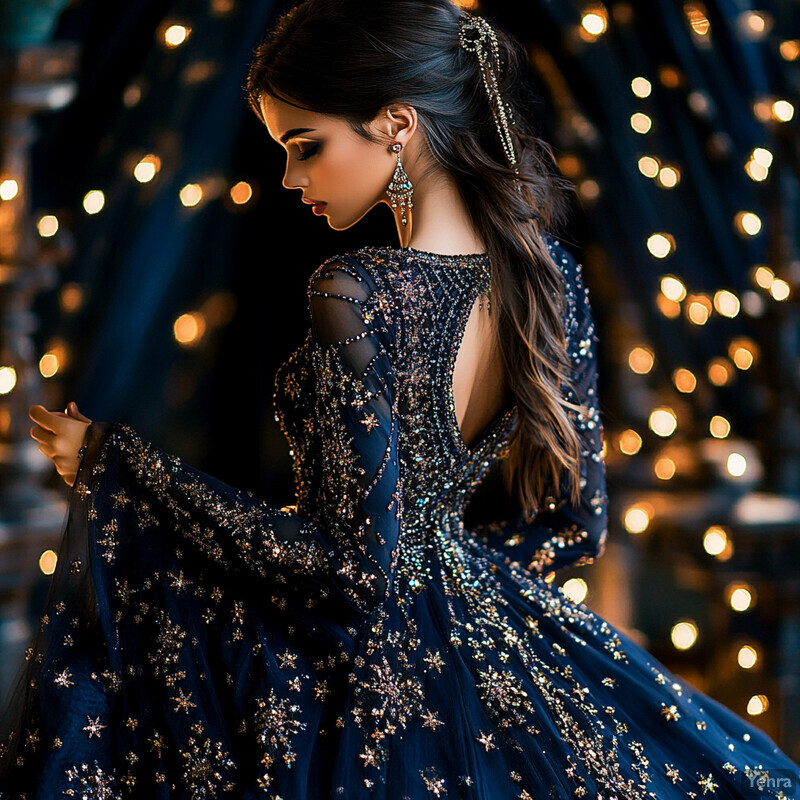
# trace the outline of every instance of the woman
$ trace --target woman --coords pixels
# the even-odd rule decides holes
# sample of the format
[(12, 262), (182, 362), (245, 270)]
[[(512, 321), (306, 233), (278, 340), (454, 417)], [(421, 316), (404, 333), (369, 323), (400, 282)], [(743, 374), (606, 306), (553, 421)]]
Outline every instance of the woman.
[[(675, 676), (617, 630), (543, 579), (557, 568), (590, 562), (604, 551), (607, 515), (596, 379), (595, 331), (579, 265), (549, 232), (564, 213), (564, 184), (548, 168), (548, 148), (533, 136), (518, 99), (521, 47), (445, 0), (307, 0), (283, 17), (257, 51), (246, 83), (249, 100), (270, 134), (288, 152), (284, 182), (338, 230), (350, 228), (373, 207), (385, 202), (394, 210), (401, 247), (367, 247), (328, 259), (309, 278), (309, 335), (279, 369), (275, 384), (276, 413), (293, 451), (296, 505), (275, 508), (159, 452), (125, 425), (89, 422), (72, 403), (64, 415), (34, 406), (32, 434), (72, 489), (68, 524), (42, 626), (14, 701), (2, 769), (3, 797), (293, 798), (610, 798), (779, 797), (774, 770), (796, 776), (796, 766), (763, 733)], [(466, 502), (490, 466), (500, 463), (526, 514), (469, 530), (462, 521)]]

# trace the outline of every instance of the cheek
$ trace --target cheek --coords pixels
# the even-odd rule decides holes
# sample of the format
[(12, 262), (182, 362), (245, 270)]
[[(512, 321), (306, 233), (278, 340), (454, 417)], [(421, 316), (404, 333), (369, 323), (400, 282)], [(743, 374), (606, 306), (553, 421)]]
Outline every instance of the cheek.
[(329, 189), (351, 204), (358, 205), (376, 202), (385, 191), (393, 171), (391, 159), (382, 155), (379, 146), (348, 142), (345, 146), (338, 148), (324, 170), (326, 183)]

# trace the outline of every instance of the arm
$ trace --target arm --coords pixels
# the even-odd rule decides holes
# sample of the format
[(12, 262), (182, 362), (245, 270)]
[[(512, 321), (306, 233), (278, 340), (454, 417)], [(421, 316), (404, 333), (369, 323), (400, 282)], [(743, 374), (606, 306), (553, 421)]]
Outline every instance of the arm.
[(238, 570), (246, 576), (270, 581), (263, 594), (282, 606), (289, 594), (299, 595), (308, 607), (320, 604), (327, 610), (331, 601), (341, 601), (356, 615), (368, 615), (389, 593), (395, 548), (398, 541), (402, 502), (397, 449), (396, 377), (391, 356), (391, 332), (372, 295), (374, 290), (365, 271), (329, 261), (311, 277), (309, 292), (312, 323), (311, 363), (316, 390), (314, 424), (319, 426), (321, 489), (314, 516), (304, 517), (270, 505), (184, 464), (180, 459), (160, 452), (123, 424), (93, 423), (89, 438), (97, 455), (91, 463), (81, 463), (73, 494), (93, 496), (98, 531), (114, 524), (129, 503), (107, 499), (122, 494), (131, 499), (139, 527), (156, 527), (162, 536), (180, 535), (225, 570)]
[(491, 548), (537, 573), (554, 571), (568, 566), (577, 566), (591, 563), (603, 554), (607, 535), (607, 499), (601, 422), (597, 392), (597, 377), (596, 334), (587, 290), (583, 285), (581, 267), (567, 251), (559, 247), (556, 256), (564, 273), (567, 293), (567, 305), (564, 321), (567, 346), (573, 365), (572, 389), (564, 392), (567, 399), (584, 407), (584, 414), (568, 411), (579, 432), (583, 446), (582, 450), (580, 503), (576, 506), (569, 503), (566, 478), (562, 477), (559, 498), (555, 498), (531, 520), (520, 514), (509, 519), (476, 526), (472, 531)]

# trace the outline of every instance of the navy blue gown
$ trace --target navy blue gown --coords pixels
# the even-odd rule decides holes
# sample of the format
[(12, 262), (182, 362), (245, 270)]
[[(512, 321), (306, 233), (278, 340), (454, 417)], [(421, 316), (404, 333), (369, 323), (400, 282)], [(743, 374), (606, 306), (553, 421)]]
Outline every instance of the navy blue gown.
[(603, 553), (607, 530), (607, 500), (596, 382), (596, 336), (579, 263), (551, 236), (547, 248), (563, 274), (567, 292), (564, 325), (575, 378), (565, 393), (579, 409), (570, 412), (584, 446), (580, 504), (554, 496), (532, 521), (521, 516), (467, 529), (463, 510), (488, 468), (505, 455), (517, 408), (505, 407), (470, 446), (460, 435), (451, 391), (455, 356), (471, 310), (488, 293), (488, 255), (442, 256), (408, 248), (368, 247), (331, 258), (314, 272), (307, 287), (311, 325), (305, 340), (280, 367), (275, 380), (276, 417), (291, 446), (296, 493), (294, 504), (277, 507), (217, 480), (154, 448), (124, 424), (93, 423), (88, 431), (45, 613), (5, 717), (0, 757), (0, 799), (77, 798), (325, 800), (483, 800), (652, 799), (782, 797), (775, 770), (796, 776), (798, 768), (764, 733), (670, 672), (624, 634), (544, 579), (553, 570), (591, 562)]

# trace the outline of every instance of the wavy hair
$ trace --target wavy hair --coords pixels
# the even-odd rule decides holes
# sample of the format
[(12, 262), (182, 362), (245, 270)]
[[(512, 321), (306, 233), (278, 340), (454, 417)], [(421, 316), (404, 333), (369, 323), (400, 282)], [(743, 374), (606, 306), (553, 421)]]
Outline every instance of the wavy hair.
[(550, 255), (541, 234), (553, 232), (568, 216), (567, 192), (575, 187), (555, 169), (551, 147), (538, 137), (528, 110), (531, 104), (522, 70), (527, 55), (521, 43), (492, 21), (499, 44), (498, 85), (503, 99), (511, 109), (518, 176), (509, 165), (500, 141), (476, 56), (460, 46), (458, 18), (464, 13), (449, 0), (305, 0), (284, 13), (256, 49), (244, 88), (251, 107), (261, 119), (260, 100), (265, 93), (308, 110), (344, 118), (356, 134), (376, 142), (365, 126), (386, 106), (402, 102), (414, 107), (432, 159), (453, 178), (489, 255), (492, 271), (492, 311), (506, 382), (518, 412), (502, 464), (506, 490), (515, 491), (525, 513), (532, 516), (559, 487), (563, 475), (569, 479), (573, 504), (579, 497), (580, 438), (566, 410), (577, 408), (567, 401), (563, 390), (569, 383), (570, 367), (563, 324), (565, 289), (561, 271)]

